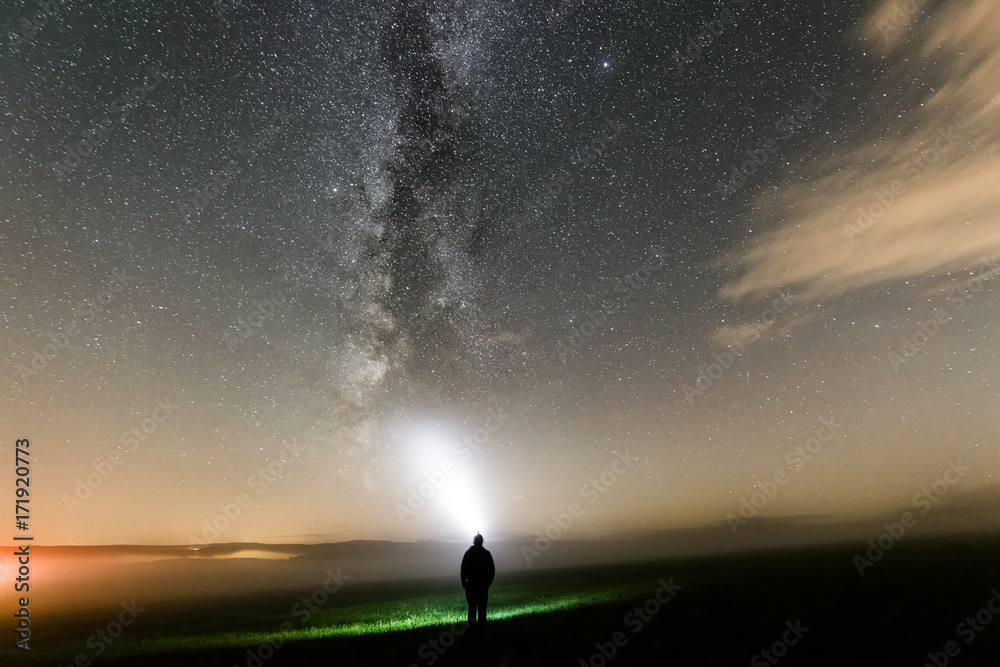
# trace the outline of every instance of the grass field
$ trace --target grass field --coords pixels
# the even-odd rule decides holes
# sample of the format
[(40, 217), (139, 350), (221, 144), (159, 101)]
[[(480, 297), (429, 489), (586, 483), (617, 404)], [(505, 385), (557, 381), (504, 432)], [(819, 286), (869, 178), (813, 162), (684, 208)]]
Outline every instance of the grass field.
[[(900, 542), (860, 578), (851, 558), (861, 552), (858, 545), (764, 552), (735, 556), (693, 558), (621, 566), (499, 575), (490, 595), (491, 627), (483, 637), (463, 632), (464, 598), (455, 578), (344, 586), (313, 612), (292, 614), (293, 602), (314, 591), (303, 590), (280, 595), (212, 599), (144, 613), (92, 665), (581, 665), (716, 665), (929, 665), (928, 652), (943, 652), (946, 642), (954, 641), (959, 652), (947, 663), (962, 666), (1000, 664), (1000, 614), (980, 615), (979, 630), (957, 634), (957, 625), (986, 607), (993, 588), (1000, 588), (1000, 538), (962, 539)], [(30, 664), (69, 664), (84, 647), (79, 638), (35, 642)], [(650, 603), (664, 579), (682, 587), (668, 603)], [(772, 662), (756, 654), (784, 637), (796, 642), (778, 647)], [(597, 652), (599, 644), (615, 655), (606, 659)], [(645, 604), (645, 620), (634, 611)], [(800, 631), (789, 635), (788, 623)]]

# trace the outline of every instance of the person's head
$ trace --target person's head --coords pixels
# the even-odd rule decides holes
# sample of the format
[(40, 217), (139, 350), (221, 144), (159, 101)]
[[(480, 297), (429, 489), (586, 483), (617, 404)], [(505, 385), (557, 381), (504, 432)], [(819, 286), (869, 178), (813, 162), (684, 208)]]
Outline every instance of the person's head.
[(474, 538), (473, 541), (473, 545), (476, 546), (482, 546), (483, 542), (483, 538), (481, 534), (477, 533)]

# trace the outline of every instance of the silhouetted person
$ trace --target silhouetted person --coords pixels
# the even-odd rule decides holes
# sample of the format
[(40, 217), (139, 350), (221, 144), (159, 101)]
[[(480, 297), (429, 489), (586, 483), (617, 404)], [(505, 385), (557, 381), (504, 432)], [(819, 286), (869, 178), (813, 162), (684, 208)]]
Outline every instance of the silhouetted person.
[[(494, 580), (495, 572), (494, 563), (490, 552), (483, 547), (483, 537), (477, 533), (473, 541), (473, 545), (465, 552), (461, 566), (461, 577), (462, 585), (465, 590), (468, 604), (468, 621), (470, 626), (480, 631), (485, 630), (488, 595), (488, 589)], [(478, 628), (476, 624), (478, 610)]]

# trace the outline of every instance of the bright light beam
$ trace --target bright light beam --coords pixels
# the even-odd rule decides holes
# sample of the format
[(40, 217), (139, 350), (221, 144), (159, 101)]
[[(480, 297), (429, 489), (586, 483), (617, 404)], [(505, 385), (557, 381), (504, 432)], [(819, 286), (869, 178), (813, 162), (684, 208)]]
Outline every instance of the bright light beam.
[(485, 533), (489, 530), (484, 513), (480, 496), (470, 474), (459, 472), (454, 476), (448, 479), (440, 491), (440, 502), (439, 507), (446, 513), (454, 527), (471, 538), (476, 532)]

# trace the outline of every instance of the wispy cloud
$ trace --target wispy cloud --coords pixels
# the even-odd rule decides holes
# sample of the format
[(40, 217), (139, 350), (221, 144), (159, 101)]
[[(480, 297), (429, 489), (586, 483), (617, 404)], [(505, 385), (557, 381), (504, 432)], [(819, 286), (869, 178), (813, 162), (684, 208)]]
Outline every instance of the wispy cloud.
[(893, 0), (879, 4), (858, 26), (853, 36), (884, 71), (879, 92), (921, 89), (926, 94), (911, 98), (903, 112), (875, 114), (879, 119), (859, 117), (853, 143), (807, 166), (805, 175), (784, 191), (760, 197), (758, 210), (786, 221), (779, 227), (758, 236), (728, 259), (741, 275), (721, 287), (718, 297), (733, 301), (764, 296), (780, 289), (792, 289), (801, 300), (818, 301), (885, 281), (905, 279), (976, 266), (1000, 252), (1000, 104), (996, 95), (1000, 78), (1000, 4), (993, 0), (924, 4), (922, 12), (900, 15), (901, 2)]
[(818, 318), (818, 313), (796, 310), (789, 313), (779, 314), (778, 318), (772, 321), (732, 325), (724, 326), (715, 330), (711, 336), (713, 340), (727, 347), (747, 346), (755, 342), (781, 338), (791, 333), (806, 323)]

